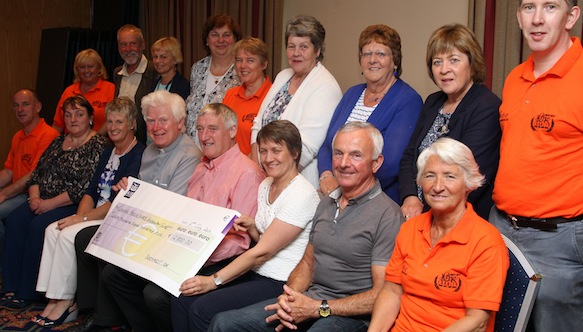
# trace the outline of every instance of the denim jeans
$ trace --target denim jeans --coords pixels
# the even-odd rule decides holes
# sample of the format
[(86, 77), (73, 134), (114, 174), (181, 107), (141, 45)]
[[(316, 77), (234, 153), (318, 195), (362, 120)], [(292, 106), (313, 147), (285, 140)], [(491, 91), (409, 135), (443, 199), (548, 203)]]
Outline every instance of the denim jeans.
[(513, 228), (502, 212), (493, 207), (490, 214), (490, 222), (498, 228), (502, 233), (513, 241), (524, 254), (537, 273), (541, 274), (542, 278), (530, 321), (531, 325), (537, 332), (558, 331), (580, 331), (583, 326), (583, 220), (559, 224), (557, 230), (545, 231), (527, 227), (517, 229)]
[[(263, 307), (277, 302), (277, 297), (239, 309), (227, 311), (217, 314), (212, 320), (208, 331), (217, 332), (265, 331), (272, 332), (279, 322), (275, 322), (268, 324), (264, 321), (268, 316), (274, 313), (274, 311), (265, 311)], [(331, 331), (340, 332), (367, 331), (369, 320), (356, 318), (335, 316), (331, 316), (314, 320), (308, 321), (298, 325), (298, 331), (323, 332), (327, 332)]]

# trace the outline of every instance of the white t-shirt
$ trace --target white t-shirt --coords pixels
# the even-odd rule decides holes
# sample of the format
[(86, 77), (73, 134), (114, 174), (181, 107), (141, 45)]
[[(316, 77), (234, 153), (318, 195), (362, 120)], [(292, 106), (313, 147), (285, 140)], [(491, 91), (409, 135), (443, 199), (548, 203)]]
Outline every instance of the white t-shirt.
[(255, 272), (263, 276), (282, 281), (287, 281), (290, 273), (296, 266), (303, 255), (309, 240), (309, 234), (311, 229), (313, 216), (320, 201), (320, 198), (312, 184), (299, 173), (286, 188), (281, 193), (271, 205), (268, 200), (269, 190), (274, 178), (270, 177), (263, 180), (258, 189), (258, 210), (255, 217), (256, 227), (262, 235), (275, 218), (292, 225), (302, 228), (304, 229), (297, 238), (277, 253), (268, 261), (254, 269)]

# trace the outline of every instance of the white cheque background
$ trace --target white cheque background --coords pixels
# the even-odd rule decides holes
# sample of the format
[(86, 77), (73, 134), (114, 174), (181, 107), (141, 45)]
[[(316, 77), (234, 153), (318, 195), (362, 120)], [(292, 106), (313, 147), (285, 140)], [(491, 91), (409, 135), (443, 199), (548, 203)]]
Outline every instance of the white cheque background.
[(128, 180), (128, 190), (121, 191), (114, 200), (104, 221), (95, 234), (87, 248), (86, 252), (155, 283), (175, 296), (180, 295), (179, 286), (186, 279), (193, 276), (199, 271), (230, 229), (234, 219), (241, 215), (236, 211), (208, 204), (177, 194), (131, 177)]

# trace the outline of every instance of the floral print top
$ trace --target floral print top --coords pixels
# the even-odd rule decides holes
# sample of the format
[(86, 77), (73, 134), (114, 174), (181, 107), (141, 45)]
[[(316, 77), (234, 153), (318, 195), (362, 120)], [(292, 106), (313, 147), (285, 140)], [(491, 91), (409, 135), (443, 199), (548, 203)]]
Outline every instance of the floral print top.
[(43, 199), (49, 199), (55, 197), (64, 192), (68, 193), (69, 197), (74, 204), (78, 204), (83, 196), (99, 160), (100, 156), (104, 149), (109, 143), (107, 139), (101, 135), (95, 135), (85, 143), (76, 149), (68, 150), (63, 150), (62, 145), (66, 135), (61, 135), (53, 140), (40, 158), (36, 168), (32, 173), (27, 185), (38, 185), (40, 190), (40, 197)]
[(213, 91), (208, 96), (206, 93), (207, 75), (211, 62), (211, 57), (208, 56), (195, 63), (191, 71), (190, 82), (190, 94), (186, 100), (186, 132), (197, 144), (198, 140), (196, 129), (196, 124), (199, 110), (204, 106), (210, 103), (218, 103), (222, 102), (227, 90), (235, 86), (239, 86), (241, 82), (233, 65), (230, 68), (221, 79)]

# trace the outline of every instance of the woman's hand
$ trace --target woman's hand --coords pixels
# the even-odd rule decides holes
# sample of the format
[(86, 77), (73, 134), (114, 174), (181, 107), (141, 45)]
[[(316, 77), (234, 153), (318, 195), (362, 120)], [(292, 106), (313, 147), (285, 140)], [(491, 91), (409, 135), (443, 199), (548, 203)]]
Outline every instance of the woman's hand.
[(255, 220), (249, 216), (243, 215), (240, 217), (235, 219), (234, 222), (234, 230), (240, 232), (247, 232), (256, 243), (259, 239), (259, 232), (256, 227)]
[(234, 229), (237, 231), (242, 231), (247, 232), (251, 229), (255, 229), (256, 231), (255, 220), (248, 216), (244, 215), (243, 215), (234, 220)]
[(125, 190), (127, 189), (128, 181), (127, 177), (123, 177), (118, 183), (112, 186), (112, 190), (118, 192), (121, 190)]
[(337, 188), (339, 187), (339, 184), (337, 180), (331, 171), (327, 170), (322, 173), (320, 177), (320, 192), (327, 196)]
[(182, 295), (186, 296), (201, 295), (218, 288), (215, 284), (213, 277), (209, 276), (198, 276), (198, 275), (184, 281), (179, 289), (181, 291)]
[(405, 198), (405, 199), (402, 206), (401, 205), (401, 210), (406, 220), (407, 220), (422, 213), (423, 208), (424, 204), (420, 201), (418, 197), (414, 196), (409, 196)]
[(62, 230), (67, 227), (75, 224), (83, 222), (83, 217), (79, 215), (73, 215), (60, 219), (57, 223), (57, 228), (58, 230)]
[(35, 212), (39, 207), (40, 203), (41, 205), (42, 199), (39, 197), (32, 197), (28, 199), (29, 205), (29, 206), (31, 210), (32, 211), (36, 214), (39, 214)]
[(54, 209), (54, 205), (52, 203), (51, 199), (42, 199), (37, 197), (30, 200), (29, 205), (31, 209), (34, 213), (38, 215), (51, 210)]

